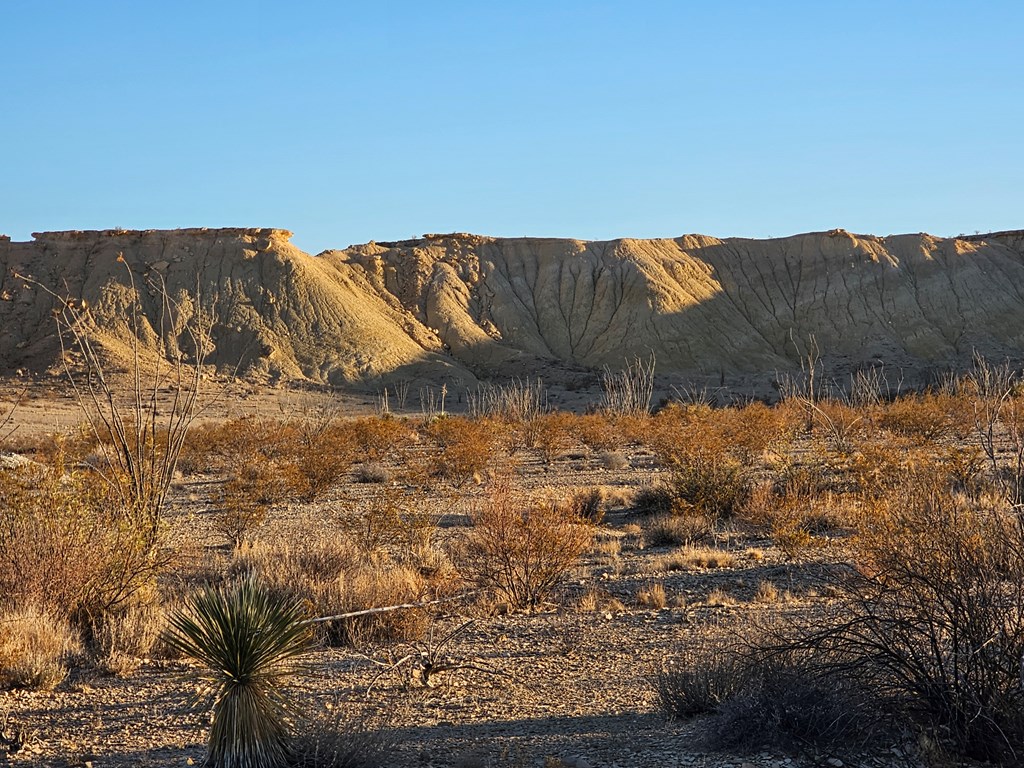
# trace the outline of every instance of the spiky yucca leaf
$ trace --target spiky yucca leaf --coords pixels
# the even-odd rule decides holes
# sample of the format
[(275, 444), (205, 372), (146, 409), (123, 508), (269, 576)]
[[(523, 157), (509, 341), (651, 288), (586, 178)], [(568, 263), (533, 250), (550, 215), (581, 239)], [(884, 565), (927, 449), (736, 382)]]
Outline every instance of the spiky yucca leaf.
[(202, 666), (197, 675), (213, 698), (213, 720), (208, 743), (208, 765), (212, 768), (272, 768), (283, 765), (287, 757), (292, 706), (282, 687), (285, 679), (300, 669), (300, 658), (312, 648), (313, 638), (300, 603), (272, 594), (250, 578), (227, 588), (209, 588), (188, 600), (184, 609), (171, 617), (165, 638), (168, 644)]

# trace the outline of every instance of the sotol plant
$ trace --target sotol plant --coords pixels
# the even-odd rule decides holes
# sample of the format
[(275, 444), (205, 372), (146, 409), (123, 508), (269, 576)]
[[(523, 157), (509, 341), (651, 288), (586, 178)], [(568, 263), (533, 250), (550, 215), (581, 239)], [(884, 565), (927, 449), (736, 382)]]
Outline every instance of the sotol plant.
[(300, 604), (288, 598), (271, 594), (251, 578), (225, 588), (208, 588), (189, 600), (184, 610), (171, 617), (165, 638), (168, 644), (201, 665), (198, 676), (213, 699), (213, 720), (209, 736), (207, 765), (213, 768), (274, 768), (285, 765), (289, 756), (293, 707), (281, 685), (300, 668), (301, 658), (312, 648), (313, 637)]

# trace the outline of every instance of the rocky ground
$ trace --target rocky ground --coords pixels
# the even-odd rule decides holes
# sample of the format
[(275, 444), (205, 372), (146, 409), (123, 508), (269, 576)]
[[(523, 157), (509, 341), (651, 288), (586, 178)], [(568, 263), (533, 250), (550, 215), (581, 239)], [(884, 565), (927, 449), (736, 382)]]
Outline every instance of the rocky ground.
[[(729, 754), (711, 751), (703, 741), (701, 721), (673, 722), (659, 710), (651, 674), (696, 635), (815, 609), (828, 601), (827, 569), (842, 557), (842, 539), (827, 540), (801, 560), (791, 561), (762, 534), (738, 524), (719, 528), (707, 543), (733, 556), (727, 566), (667, 570), (663, 559), (674, 547), (646, 546), (637, 521), (620, 501), (658, 477), (652, 456), (635, 450), (623, 469), (607, 469), (590, 455), (569, 452), (549, 468), (536, 459), (522, 462), (515, 470), (518, 485), (533, 494), (558, 496), (579, 487), (602, 487), (612, 501), (593, 548), (550, 602), (532, 614), (503, 612), (470, 599), (436, 607), (427, 637), (414, 645), (372, 643), (360, 648), (323, 648), (312, 654), (307, 671), (295, 680), (295, 694), (308, 711), (366, 723), (387, 733), (386, 765), (471, 768), (537, 766), (548, 768), (702, 766), (709, 768), (795, 768), (799, 766), (918, 766), (911, 738), (887, 738), (838, 755), (809, 752)], [(133, 672), (115, 677), (80, 668), (53, 691), (0, 691), (0, 716), (7, 712), (9, 733), (20, 727), (28, 736), (24, 747), (7, 759), (15, 766), (85, 766), (118, 768), (201, 764), (209, 714), (190, 702), (196, 690), (183, 661), (146, 660)], [(183, 478), (176, 488), (174, 526), (188, 569), (227, 557), (223, 542), (211, 531), (203, 503), (202, 478)], [(331, 509), (362, 490), (352, 485), (316, 505), (292, 504), (276, 509), (262, 534), (268, 541), (331, 531)], [(71, 411), (68, 399), (30, 398), (18, 415), (26, 434), (37, 434)], [(389, 670), (381, 662), (433, 649), (453, 670), (439, 674), (425, 687), (407, 662)], [(483, 499), (484, 488), (470, 484), (442, 518), (438, 536), (457, 536), (466, 523), (465, 512)], [(282, 395), (234, 401), (233, 408), (281, 409)], [(654, 583), (665, 587), (665, 607), (645, 605), (640, 593)], [(461, 626), (463, 630), (442, 646), (438, 640)], [(209, 418), (227, 416), (232, 409), (224, 406)]]

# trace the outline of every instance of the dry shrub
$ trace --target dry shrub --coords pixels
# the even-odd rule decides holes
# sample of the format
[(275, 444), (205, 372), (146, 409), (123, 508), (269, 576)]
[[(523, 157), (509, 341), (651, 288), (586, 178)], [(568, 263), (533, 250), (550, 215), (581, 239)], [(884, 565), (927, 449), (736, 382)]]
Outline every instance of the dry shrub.
[(765, 580), (761, 580), (755, 593), (753, 598), (753, 602), (761, 604), (774, 604), (783, 599), (783, 595), (772, 581)]
[(663, 410), (657, 415), (651, 437), (653, 449), (663, 464), (673, 470), (665, 488), (672, 498), (673, 511), (689, 508), (696, 512), (714, 518), (729, 517), (737, 511), (748, 491), (748, 482), (743, 464), (731, 452), (733, 432), (729, 422), (717, 412), (705, 406), (675, 406)]
[(264, 521), (270, 506), (290, 498), (295, 482), (288, 465), (280, 466), (271, 460), (249, 459), (237, 466), (219, 488), (215, 498), (216, 512), (213, 518), (213, 527), (236, 547), (251, 539)]
[(794, 470), (779, 478), (775, 483), (764, 482), (754, 486), (742, 510), (742, 517), (749, 522), (768, 529), (773, 542), (791, 559), (798, 559), (818, 543), (815, 537), (845, 526), (848, 522), (844, 515), (849, 505), (848, 499), (821, 488), (820, 479), (816, 472)]
[(369, 484), (375, 484), (386, 483), (391, 480), (391, 474), (387, 469), (378, 463), (370, 462), (365, 462), (357, 467), (354, 476), (354, 481), (358, 483)]
[(358, 418), (347, 425), (353, 442), (360, 456), (369, 461), (382, 461), (398, 455), (413, 443), (416, 438), (414, 431), (404, 419), (398, 419), (388, 416)]
[(355, 458), (355, 442), (352, 428), (342, 424), (333, 424), (316, 431), (303, 430), (299, 431), (298, 439), (292, 442), (288, 449), (286, 461), (290, 465), (293, 490), (300, 498), (309, 501), (319, 498), (340, 483), (347, 475)]
[(582, 613), (618, 613), (626, 608), (622, 602), (605, 589), (591, 586), (576, 600), (575, 611)]
[(286, 768), (379, 768), (393, 763), (393, 752), (397, 745), (396, 739), (390, 732), (368, 722), (348, 715), (346, 708), (339, 703), (331, 708), (333, 714), (325, 714), (304, 721), (300, 730), (291, 740), (291, 752)]
[(634, 494), (632, 502), (632, 511), (636, 514), (646, 517), (661, 516), (670, 516), (680, 511), (676, 505), (676, 500), (671, 489), (667, 484), (660, 483), (655, 485), (643, 487)]
[(727, 449), (743, 466), (751, 466), (765, 454), (782, 455), (788, 450), (795, 436), (795, 425), (785, 412), (775, 408), (771, 408), (760, 402), (754, 402), (742, 407), (729, 408), (714, 412), (716, 427), (722, 431)]
[(300, 426), (296, 423), (249, 416), (220, 422), (200, 424), (191, 429), (179, 460), (179, 469), (185, 473), (208, 472), (218, 473), (232, 470), (240, 459), (255, 460), (257, 456), (267, 460), (282, 459), (290, 452), (290, 446), (298, 440)]
[(835, 455), (846, 456), (853, 452), (856, 446), (856, 441), (866, 435), (870, 426), (866, 418), (867, 412), (840, 400), (830, 399), (815, 401), (808, 400), (804, 401), (816, 434)]
[(1016, 510), (1005, 507), (985, 508), (952, 494), (928, 476), (910, 477), (904, 487), (873, 504), (854, 542), (860, 567), (843, 585), (853, 619), (841, 623), (832, 635), (842, 647), (871, 656), (882, 672), (874, 678), (926, 721), (948, 730), (954, 742), (967, 756), (993, 760), (1021, 759), (1024, 742), (1024, 691), (1021, 687), (1021, 660), (1024, 656), (1024, 534)]
[(642, 587), (636, 594), (636, 600), (638, 605), (649, 608), (658, 609), (664, 609), (668, 604), (668, 597), (664, 585), (659, 582), (653, 582)]
[(672, 474), (669, 486), (677, 508), (688, 509), (713, 519), (729, 518), (742, 508), (749, 492), (749, 483), (737, 465), (729, 460), (704, 453), (694, 454), (691, 459), (677, 468)]
[(482, 420), (473, 420), (455, 417), (441, 417), (431, 422), (427, 429), (428, 435), (440, 449), (430, 459), (430, 472), (433, 476), (446, 481), (456, 487), (460, 487), (472, 479), (479, 479), (493, 466), (496, 459), (497, 447), (496, 431), (492, 423)]
[(552, 412), (540, 416), (535, 420), (532, 446), (538, 450), (545, 464), (551, 465), (558, 456), (567, 450), (573, 445), (574, 437), (575, 417), (571, 414), (563, 412)]
[(516, 608), (533, 609), (541, 604), (589, 546), (592, 538), (592, 526), (586, 521), (572, 516), (556, 505), (527, 503), (515, 498), (506, 483), (499, 483), (494, 486), (485, 505), (473, 514), (473, 526), (467, 537), (464, 555), (466, 573), (483, 588), (493, 591)]
[(755, 648), (740, 653), (733, 661), (739, 668), (734, 674), (742, 682), (714, 708), (715, 716), (708, 724), (708, 742), (713, 749), (746, 751), (760, 749), (781, 749), (788, 750), (813, 748), (828, 753), (862, 746), (880, 733), (880, 715), (870, 691), (848, 678), (837, 679), (820, 666), (813, 654), (791, 654), (761, 653)]
[(674, 552), (659, 558), (655, 564), (658, 569), (668, 571), (683, 570), (733, 568), (736, 564), (736, 558), (732, 553), (714, 548), (687, 545)]
[(23, 605), (15, 609), (0, 613), (0, 689), (11, 688), (52, 689), (63, 680), (67, 672), (67, 663), (70, 656), (78, 651), (78, 639), (66, 620), (55, 616), (50, 612), (32, 605)]
[(605, 414), (595, 413), (575, 417), (573, 427), (575, 436), (578, 441), (592, 450), (600, 452), (613, 452), (622, 445), (624, 439), (621, 433)]
[[(725, 724), (732, 729), (764, 707), (776, 720), (794, 716), (828, 691), (868, 691), (876, 711), (904, 713), (934, 733), (943, 734), (948, 745), (962, 756), (1016, 765), (1024, 753), (1024, 691), (1021, 687), (1021, 660), (1024, 656), (1024, 534), (1017, 511), (1007, 505), (986, 507), (951, 493), (940, 476), (928, 472), (908, 475), (904, 484), (877, 498), (869, 498), (852, 546), (855, 567), (845, 571), (832, 612), (774, 643), (771, 654), (796, 654), (813, 665), (814, 676), (803, 670), (780, 678), (783, 682), (754, 689), (755, 698)], [(785, 694), (785, 682), (796, 683), (803, 679), (814, 683), (809, 702), (797, 700), (778, 713), (771, 698)], [(816, 722), (824, 722), (832, 709), (824, 703), (814, 706)], [(736, 745), (731, 736), (725, 746)]]
[(709, 633), (696, 634), (687, 646), (665, 661), (654, 674), (653, 682), (661, 709), (673, 717), (683, 719), (715, 712), (725, 701), (739, 693), (748, 683), (748, 671), (734, 641), (723, 634)]
[(745, 751), (769, 748), (802, 749), (810, 747), (827, 752), (862, 745), (880, 732), (880, 715), (868, 691), (854, 680), (834, 678), (825, 657), (797, 649), (784, 651), (772, 645), (773, 635), (762, 628), (744, 626), (727, 633), (715, 629), (695, 636), (689, 644), (663, 662), (652, 681), (662, 709), (674, 717), (686, 719), (701, 715), (714, 715), (704, 722), (707, 741), (712, 748)]
[(149, 518), (137, 516), (120, 502), (120, 496), (95, 473), (88, 471), (67, 471), (60, 465), (53, 468), (36, 466), (17, 471), (0, 472), (0, 610), (32, 604), (58, 618), (69, 618), (84, 630), (106, 614), (131, 600), (137, 593), (151, 586), (166, 560), (166, 554), (156, 546)]
[(589, 521), (594, 524), (600, 524), (604, 517), (605, 492), (600, 488), (594, 487), (580, 489), (573, 493), (563, 504), (564, 509), (570, 516)]
[(604, 469), (611, 470), (623, 470), (630, 467), (630, 462), (627, 456), (622, 451), (614, 451), (604, 450), (598, 456), (598, 461)]
[(900, 398), (888, 404), (877, 417), (878, 425), (893, 434), (911, 439), (920, 444), (935, 442), (953, 433), (956, 427), (955, 413), (962, 404), (958, 398), (944, 393), (931, 393), (920, 396), (909, 396)]
[(93, 662), (103, 671), (109, 674), (126, 675), (137, 670), (143, 660), (150, 658), (159, 641), (165, 618), (163, 608), (156, 599), (155, 595), (144, 595), (106, 614), (93, 630), (92, 649)]
[(394, 488), (383, 487), (376, 490), (369, 500), (354, 513), (342, 520), (341, 524), (347, 533), (349, 538), (365, 555), (372, 556), (396, 545), (402, 539), (404, 526), (403, 516), (407, 510), (405, 491)]
[(429, 553), (432, 548), (432, 541), (440, 519), (421, 491), (397, 485), (382, 485), (374, 488), (368, 499), (353, 508), (339, 520), (339, 525), (348, 533), (348, 538), (366, 557), (390, 556), (395, 555), (406, 561), (419, 562), (421, 553)]

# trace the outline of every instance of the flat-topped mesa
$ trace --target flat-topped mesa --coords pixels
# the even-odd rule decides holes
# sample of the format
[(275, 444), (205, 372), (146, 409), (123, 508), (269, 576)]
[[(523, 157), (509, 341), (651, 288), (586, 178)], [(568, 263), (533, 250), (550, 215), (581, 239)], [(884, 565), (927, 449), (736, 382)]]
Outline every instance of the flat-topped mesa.
[(279, 228), (224, 227), (218, 228), (196, 227), (192, 228), (131, 230), (118, 228), (99, 230), (73, 230), (36, 232), (32, 233), (33, 239), (40, 242), (63, 242), (117, 238), (138, 239), (180, 237), (207, 237), (212, 238), (235, 237), (269, 238), (286, 242), (290, 241), (293, 235), (291, 231)]

